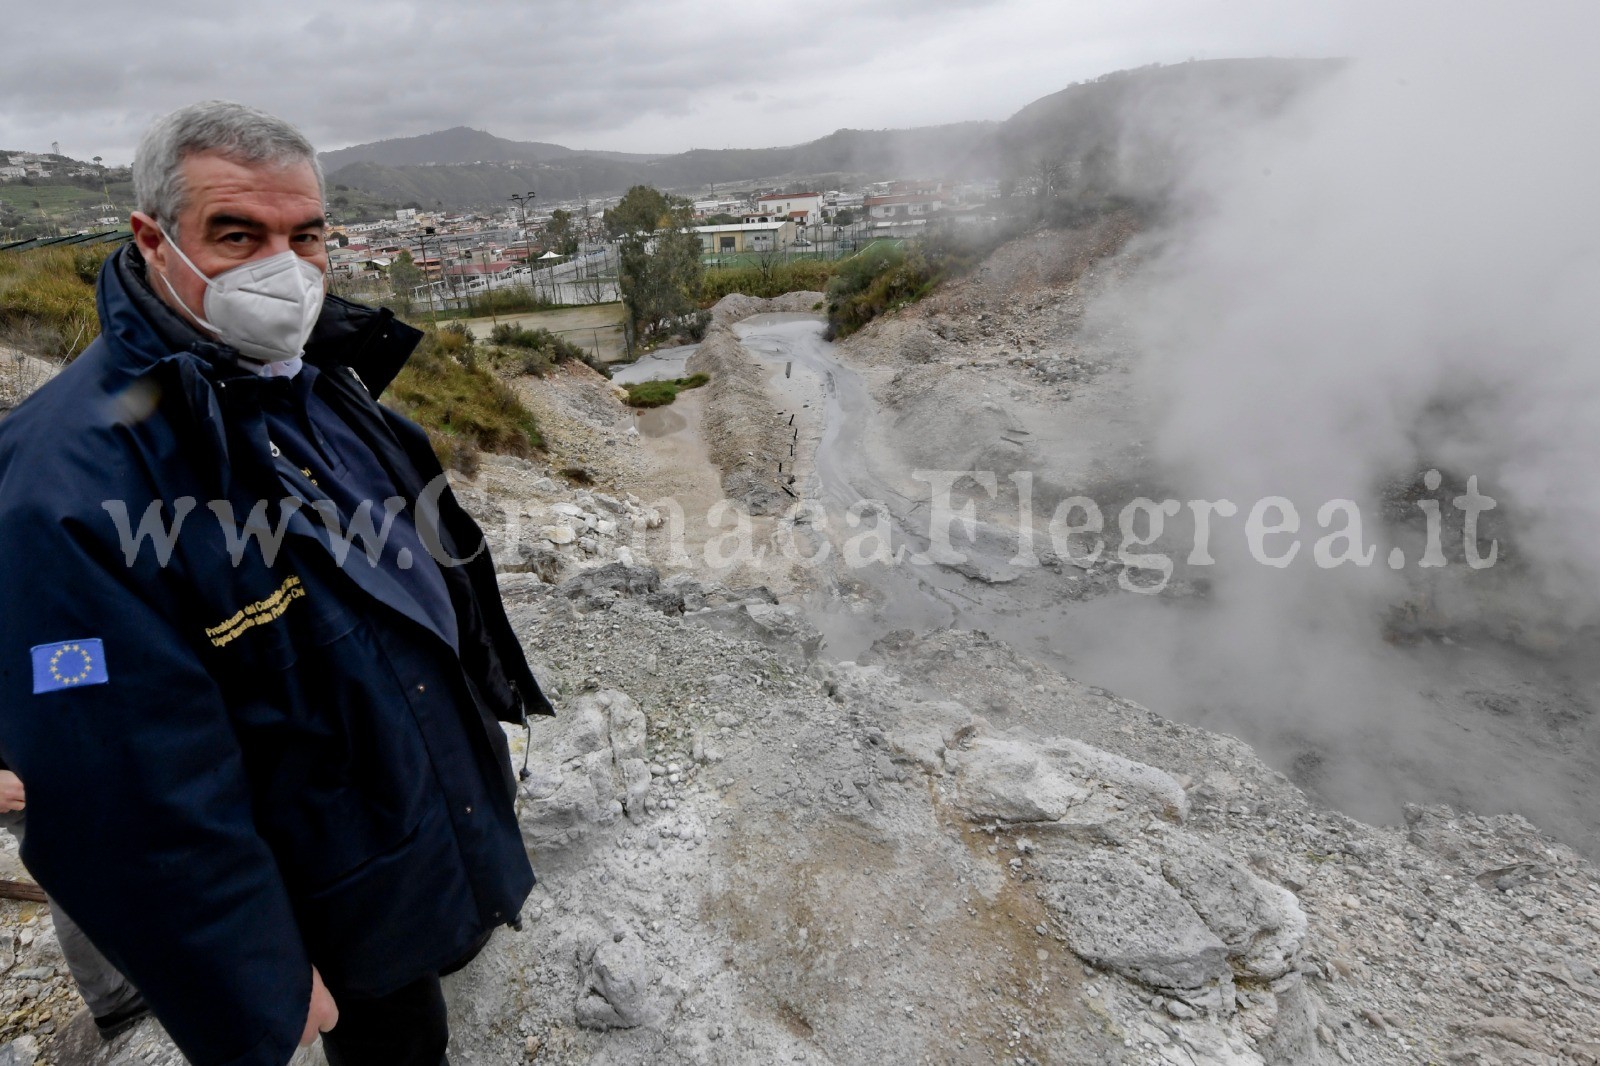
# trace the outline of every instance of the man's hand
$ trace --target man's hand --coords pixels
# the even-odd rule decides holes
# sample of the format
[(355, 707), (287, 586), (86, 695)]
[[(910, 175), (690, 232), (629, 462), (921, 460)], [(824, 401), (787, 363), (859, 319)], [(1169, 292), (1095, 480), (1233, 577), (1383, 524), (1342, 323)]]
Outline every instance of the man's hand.
[(24, 786), (20, 778), (14, 773), (8, 770), (0, 770), (0, 813), (7, 813), (24, 809), (26, 804)]
[(307, 1021), (300, 1040), (300, 1047), (308, 1046), (316, 1040), (320, 1033), (334, 1029), (338, 1020), (338, 1009), (332, 996), (325, 987), (318, 971), (313, 966), (312, 973), (312, 988)]

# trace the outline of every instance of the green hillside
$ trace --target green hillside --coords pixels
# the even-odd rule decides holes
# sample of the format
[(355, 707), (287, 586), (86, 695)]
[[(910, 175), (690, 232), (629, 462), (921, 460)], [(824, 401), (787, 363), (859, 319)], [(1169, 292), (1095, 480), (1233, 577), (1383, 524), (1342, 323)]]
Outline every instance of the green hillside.
[[(94, 227), (98, 217), (114, 215), (125, 220), (133, 205), (132, 185), (128, 180), (108, 182), (104, 189), (97, 184), (90, 188), (79, 179), (71, 183), (38, 179), (22, 179), (0, 183), (0, 241), (23, 239), (38, 236), (51, 236)], [(109, 190), (111, 210), (106, 208)]]

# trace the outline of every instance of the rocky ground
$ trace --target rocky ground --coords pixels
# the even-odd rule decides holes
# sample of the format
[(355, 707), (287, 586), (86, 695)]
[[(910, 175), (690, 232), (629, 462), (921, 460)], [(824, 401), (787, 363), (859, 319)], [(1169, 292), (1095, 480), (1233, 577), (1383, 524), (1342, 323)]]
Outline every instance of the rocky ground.
[(1001, 486), (995, 500), (982, 503), (979, 516), (1015, 514), (1016, 495), (1006, 482), (1011, 473), (1025, 470), (1033, 473), (1035, 502), (1041, 511), (1086, 488), (1110, 503), (1144, 475), (1142, 445), (1146, 412), (1130, 378), (1132, 360), (1127, 327), (1118, 308), (1096, 298), (1124, 283), (1139, 264), (1137, 230), (1131, 220), (1115, 217), (1087, 229), (1039, 232), (1003, 246), (972, 274), (897, 315), (877, 320), (843, 346), (851, 365), (861, 370), (886, 416), (871, 434), (869, 452), (894, 458), (876, 471), (914, 495), (920, 490), (904, 476), (916, 468), (995, 471)]
[(57, 372), (59, 367), (50, 361), (42, 359), (0, 344), (0, 415), (8, 411)]
[[(491, 534), (512, 621), (561, 713), (533, 727), (519, 817), (540, 878), (518, 933), (503, 929), (473, 966), (448, 981), (457, 1064), (665, 1063), (1462, 1064), (1600, 1063), (1600, 880), (1588, 863), (1523, 820), (1413, 807), (1396, 827), (1368, 827), (1314, 802), (1238, 740), (1175, 722), (1112, 693), (1077, 682), (1002, 641), (972, 630), (889, 633), (856, 662), (831, 661), (806, 616), (757, 571), (713, 572), (671, 549), (670, 522), (649, 488), (670, 476), (606, 385), (576, 373), (544, 393), (546, 425), (564, 424), (583, 445), (536, 462), (491, 457), (458, 492)], [(0, 1063), (175, 1063), (154, 1022), (102, 1047), (77, 1005), (43, 904), (6, 901), (0, 917)], [(561, 472), (581, 462), (596, 482), (582, 487)], [(1031, 375), (1022, 351), (1009, 372)]]

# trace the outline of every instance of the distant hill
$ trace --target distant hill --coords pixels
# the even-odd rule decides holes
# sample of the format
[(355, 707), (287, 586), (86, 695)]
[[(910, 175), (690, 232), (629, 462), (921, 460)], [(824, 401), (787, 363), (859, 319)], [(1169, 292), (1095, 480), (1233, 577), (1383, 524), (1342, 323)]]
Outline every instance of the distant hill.
[(326, 175), (330, 188), (346, 185), (400, 205), (413, 204), (430, 208), (439, 203), (449, 208), (505, 204), (509, 196), (535, 190), (541, 203), (578, 197), (586, 193), (592, 196), (626, 188), (640, 180), (638, 165), (600, 159), (584, 159), (552, 164), (519, 163), (422, 166), (389, 166), (372, 162), (357, 162)]
[(761, 149), (696, 150), (657, 159), (642, 168), (649, 183), (660, 187), (681, 188), (745, 181), (830, 174), (871, 174), (884, 176), (967, 172), (986, 156), (997, 124), (992, 122), (972, 122), (902, 130), (866, 130), (842, 129), (817, 140), (796, 146)]
[[(990, 155), (995, 123), (977, 122), (906, 130), (841, 130), (805, 145), (759, 149), (699, 149), (661, 157), (574, 151), (547, 144), (542, 158), (512, 162), (477, 156), (478, 162), (410, 166), (383, 161), (419, 151), (414, 146), (393, 153), (387, 147), (401, 142), (381, 142), (361, 148), (371, 158), (335, 168), (341, 153), (325, 153), (322, 158), (329, 182), (356, 187), (395, 201), (455, 207), (504, 202), (510, 195), (534, 188), (542, 201), (617, 194), (638, 183), (683, 191), (776, 178), (838, 175), (972, 172)], [(454, 140), (463, 150), (518, 144), (466, 129), (475, 137)], [(429, 137), (451, 137), (459, 131), (446, 131)]]
[(897, 130), (842, 129), (806, 144), (760, 149), (701, 149), (661, 156), (576, 151), (554, 144), (510, 141), (467, 127), (342, 149), (321, 156), (330, 180), (399, 202), (456, 207), (504, 203), (511, 194), (534, 189), (542, 202), (621, 193), (636, 183), (689, 193), (717, 185), (921, 177), (954, 179), (1007, 176), (1025, 181), (1042, 160), (1054, 160), (1074, 182), (1099, 185), (1101, 192), (1158, 187), (1170, 180), (1178, 141), (1227, 126), (1261, 120), (1309, 85), (1337, 70), (1337, 60), (1235, 59), (1196, 62), (1118, 72), (1068, 88), (1029, 104), (1004, 122), (975, 122)]

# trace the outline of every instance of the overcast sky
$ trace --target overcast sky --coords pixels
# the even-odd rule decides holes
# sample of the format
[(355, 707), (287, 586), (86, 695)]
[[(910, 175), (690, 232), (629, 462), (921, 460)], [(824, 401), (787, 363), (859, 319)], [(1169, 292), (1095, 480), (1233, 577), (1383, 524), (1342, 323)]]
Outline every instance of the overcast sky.
[(1255, 55), (1346, 55), (1360, 48), (1354, 12), (1371, 4), (1253, 0), (831, 0), (773, 5), (725, 0), (461, 0), (448, 4), (393, 0), (347, 0), (337, 5), (288, 0), (268, 5), (183, 0), (147, 6), (119, 0), (68, 0), (47, 4), (0, 0), (0, 148), (46, 151), (54, 140), (72, 157), (128, 162), (141, 131), (154, 116), (201, 98), (232, 98), (274, 111), (299, 124), (322, 150), (467, 124), (512, 139), (552, 141), (577, 148), (672, 152), (698, 147), (761, 147), (805, 142), (842, 127), (881, 128), (1003, 117), (1077, 80), (1144, 63)]

